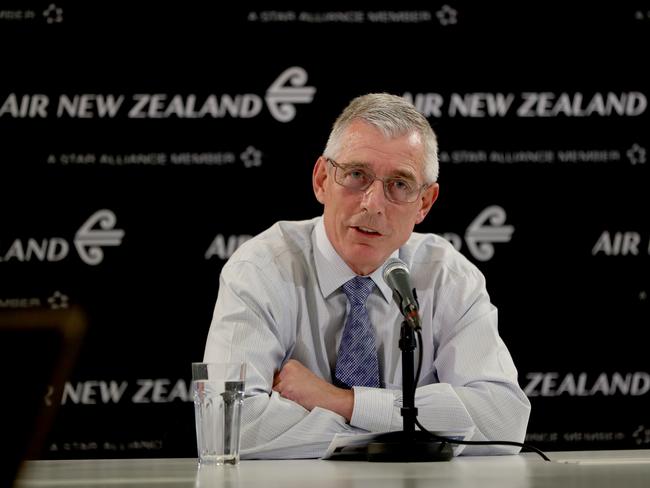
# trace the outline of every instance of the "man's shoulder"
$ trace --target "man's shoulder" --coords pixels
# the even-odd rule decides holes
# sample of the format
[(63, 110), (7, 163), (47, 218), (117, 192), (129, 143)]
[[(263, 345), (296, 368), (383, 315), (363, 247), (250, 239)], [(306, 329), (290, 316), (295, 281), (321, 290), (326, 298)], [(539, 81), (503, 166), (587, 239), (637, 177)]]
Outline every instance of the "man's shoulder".
[(451, 242), (439, 235), (432, 233), (427, 233), (413, 232), (406, 244), (400, 251), (406, 253), (406, 257), (419, 260), (423, 259), (440, 261), (447, 260), (457, 259), (460, 254), (454, 247)]
[(476, 266), (472, 263), (459, 251), (455, 248), (451, 242), (439, 235), (431, 233), (423, 233), (413, 232), (407, 243), (400, 250), (400, 258), (404, 260), (409, 267), (426, 270), (441, 269), (446, 269), (453, 272), (462, 274), (471, 271), (477, 270)]
[(227, 263), (232, 264), (239, 261), (247, 261), (255, 263), (261, 266), (284, 258), (293, 259), (295, 255), (306, 255), (311, 253), (312, 243), (312, 232), (319, 218), (309, 220), (295, 221), (278, 221), (270, 227), (242, 244), (233, 254)]

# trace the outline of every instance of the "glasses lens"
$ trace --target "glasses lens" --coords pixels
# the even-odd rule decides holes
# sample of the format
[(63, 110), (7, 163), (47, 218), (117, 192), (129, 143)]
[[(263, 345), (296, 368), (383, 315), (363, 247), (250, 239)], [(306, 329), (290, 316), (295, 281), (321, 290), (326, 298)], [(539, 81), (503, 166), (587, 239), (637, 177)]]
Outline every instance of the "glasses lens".
[(352, 167), (350, 168), (336, 167), (335, 178), (338, 183), (348, 188), (352, 189), (363, 190), (368, 187), (371, 182), (374, 181), (374, 176), (361, 169)]
[(387, 180), (386, 189), (388, 198), (394, 201), (402, 203), (408, 203), (415, 200), (417, 191), (412, 183), (407, 180), (400, 178)]

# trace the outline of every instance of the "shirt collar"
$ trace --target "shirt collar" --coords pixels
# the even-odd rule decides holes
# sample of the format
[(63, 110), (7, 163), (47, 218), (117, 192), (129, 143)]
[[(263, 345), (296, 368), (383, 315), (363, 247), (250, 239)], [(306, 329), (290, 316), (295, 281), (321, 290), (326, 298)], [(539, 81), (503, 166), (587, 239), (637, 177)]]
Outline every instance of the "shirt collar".
[[(324, 225), (323, 219), (321, 216), (316, 223), (312, 238), (316, 268), (316, 272), (323, 297), (327, 298), (345, 283), (356, 276), (357, 276), (338, 254), (327, 236)], [(369, 275), (387, 302), (392, 301), (392, 291), (383, 279), (382, 275), (383, 265)], [(398, 257), (398, 251), (396, 249), (390, 257)]]

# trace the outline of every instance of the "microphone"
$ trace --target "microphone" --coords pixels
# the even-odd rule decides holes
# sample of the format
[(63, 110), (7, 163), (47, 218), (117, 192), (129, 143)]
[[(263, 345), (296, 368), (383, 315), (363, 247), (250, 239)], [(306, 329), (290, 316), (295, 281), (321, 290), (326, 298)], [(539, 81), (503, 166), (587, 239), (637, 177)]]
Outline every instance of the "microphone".
[(393, 297), (406, 321), (415, 331), (421, 329), (421, 324), (418, 311), (419, 307), (414, 288), (412, 288), (410, 281), (410, 276), (408, 268), (404, 262), (397, 258), (390, 258), (384, 266), (383, 275), (383, 279), (393, 291)]

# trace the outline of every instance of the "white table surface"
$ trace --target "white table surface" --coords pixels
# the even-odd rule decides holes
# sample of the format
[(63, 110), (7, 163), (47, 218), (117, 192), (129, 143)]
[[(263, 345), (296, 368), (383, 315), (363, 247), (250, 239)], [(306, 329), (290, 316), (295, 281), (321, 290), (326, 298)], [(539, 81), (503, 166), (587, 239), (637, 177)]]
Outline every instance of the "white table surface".
[(623, 450), (619, 451), (599, 451), (551, 452), (547, 453), (553, 462), (544, 462), (537, 454), (527, 453), (514, 456), (460, 457), (448, 462), (416, 463), (376, 463), (349, 461), (303, 460), (281, 461), (242, 461), (239, 466), (198, 468), (196, 459), (132, 459), (32, 461), (25, 463), (14, 488), (43, 487), (144, 487), (155, 486), (164, 488), (181, 487), (288, 487), (312, 488), (329, 487), (345, 488), (364, 487), (378, 488), (389, 487), (452, 487), (511, 488), (554, 487), (619, 488), (650, 487), (650, 450)]

